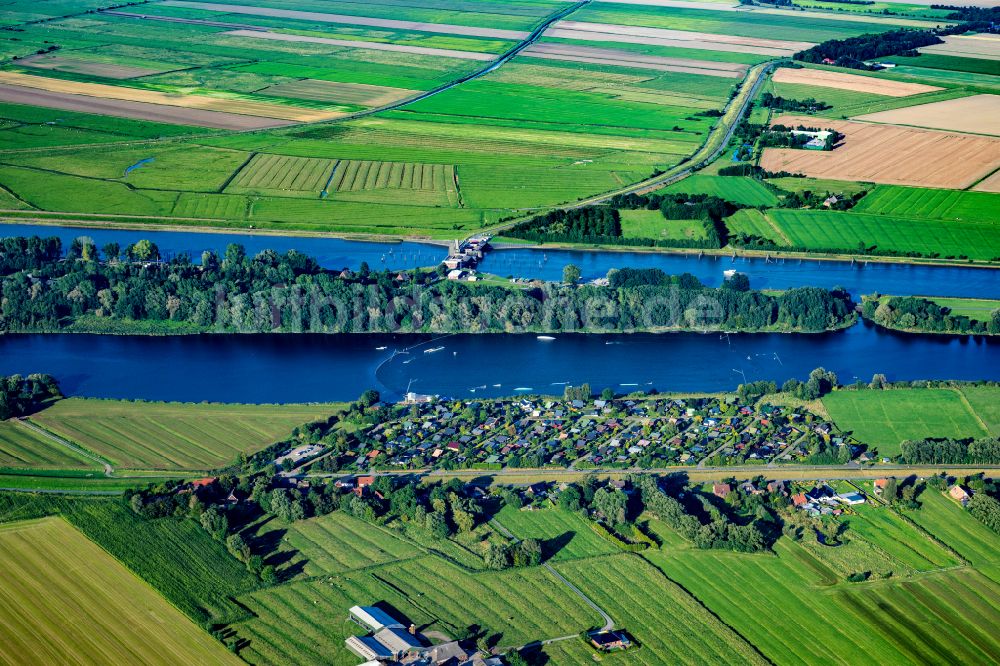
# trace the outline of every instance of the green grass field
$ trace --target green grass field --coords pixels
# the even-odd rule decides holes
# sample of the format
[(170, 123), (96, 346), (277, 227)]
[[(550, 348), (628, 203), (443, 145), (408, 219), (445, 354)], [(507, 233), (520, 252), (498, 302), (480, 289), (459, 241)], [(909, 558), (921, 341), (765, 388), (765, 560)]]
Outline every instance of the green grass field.
[(932, 297), (930, 300), (939, 305), (950, 309), (952, 314), (957, 315), (963, 315), (975, 320), (984, 321), (989, 321), (993, 312), (1000, 308), (1000, 300), (956, 298)]
[(340, 573), (351, 570), (408, 558), (422, 553), (414, 545), (382, 528), (370, 525), (341, 512), (334, 513), (294, 524), (289, 528), (282, 545), (298, 551), (298, 559), (304, 560), (304, 573), (309, 576)]
[(915, 511), (907, 511), (906, 515), (930, 533), (947, 544), (976, 567), (1000, 564), (1000, 552), (997, 548), (997, 535), (988, 528), (968, 514), (959, 504), (933, 489), (928, 489), (919, 496), (921, 508)]
[(853, 210), (857, 212), (904, 217), (974, 222), (996, 223), (995, 211), (1000, 204), (1000, 194), (895, 186), (879, 185), (862, 199)]
[(659, 210), (620, 210), (621, 220), (622, 236), (626, 238), (679, 239), (704, 239), (706, 235), (703, 223), (699, 220), (666, 220)]
[(0, 661), (7, 663), (120, 663), (133, 662), (149, 664), (206, 663), (237, 664), (241, 661), (106, 552), (60, 518), (47, 518), (34, 521), (10, 523), (0, 526), (0, 572), (5, 582), (0, 592), (0, 618), (5, 628), (0, 647)]
[(388, 603), (402, 616), (428, 631), (438, 631), (453, 637), (463, 634), (472, 624), (500, 634), (500, 645), (520, 645), (540, 638), (573, 635), (600, 622), (599, 616), (543, 568), (471, 574), (436, 557), (426, 556), (383, 566), (371, 571), (358, 571), (270, 588), (239, 599), (257, 616), (234, 626), (239, 635), (251, 642), (240, 655), (258, 664), (298, 663), (305, 664), (357, 664), (357, 659), (343, 648), (343, 639), (359, 631), (357, 626), (346, 621), (348, 609), (355, 604)]
[(915, 252), (928, 256), (953, 257), (967, 256), (974, 259), (990, 260), (1000, 256), (1000, 236), (991, 222), (939, 220), (848, 212), (780, 209), (769, 211), (768, 215), (788, 238), (793, 246), (814, 250), (856, 251), (860, 245), (898, 253)]
[(608, 612), (618, 627), (626, 629), (642, 644), (641, 648), (628, 657), (629, 664), (700, 663), (766, 663), (749, 643), (707, 611), (696, 599), (645, 560), (637, 555), (623, 553), (603, 558), (597, 567), (593, 561), (560, 563), (557, 568), (566, 578), (585, 591), (594, 601)]
[(962, 386), (960, 390), (978, 417), (983, 421), (990, 432), (995, 436), (1000, 435), (1000, 398), (998, 388), (990, 387)]
[(662, 191), (674, 193), (707, 194), (716, 196), (737, 203), (753, 206), (770, 206), (777, 205), (778, 197), (758, 181), (744, 177), (709, 176), (696, 174), (667, 187)]
[(533, 538), (542, 542), (543, 556), (548, 560), (557, 561), (605, 555), (619, 552), (616, 546), (596, 534), (581, 517), (557, 508), (547, 508), (540, 511), (523, 511), (507, 507), (496, 516), (498, 521), (520, 539)]
[(916, 440), (932, 437), (962, 438), (967, 437), (983, 437), (988, 434), (979, 420), (970, 409), (960, 393), (953, 389), (895, 389), (880, 391), (872, 390), (832, 392), (823, 398), (823, 404), (839, 428), (851, 432), (860, 440), (876, 448), (880, 455), (890, 456), (899, 454), (899, 445), (906, 440)]
[(128, 469), (209, 470), (230, 463), (241, 453), (249, 454), (290, 436), (293, 428), (308, 422), (328, 417), (340, 410), (340, 405), (286, 405), (278, 406), (154, 403), (94, 400), (69, 398), (31, 416), (33, 422), (108, 460), (114, 466)]
[[(964, 654), (966, 659), (993, 661), (1000, 652), (1000, 644), (988, 629), (1000, 611), (1000, 587), (972, 568), (917, 575), (913, 578), (864, 584), (845, 583), (825, 562), (799, 544), (782, 539), (775, 548), (776, 557), (689, 550), (648, 554), (649, 558), (759, 648), (775, 664), (837, 664), (876, 657), (891, 663), (943, 663), (947, 654)], [(893, 554), (920, 564), (927, 556), (940, 560), (942, 555), (919, 544), (920, 556), (897, 545)], [(964, 515), (962, 525), (976, 521)], [(987, 542), (996, 544), (996, 534)], [(765, 615), (776, 619), (761, 621)]]
[(849, 516), (846, 520), (852, 535), (857, 534), (885, 552), (894, 560), (917, 571), (928, 571), (957, 566), (962, 563), (957, 557), (929, 536), (923, 533), (892, 510), (870, 504), (855, 507), (856, 515)]
[(58, 444), (14, 420), (0, 422), (0, 468), (61, 469), (95, 468), (96, 463)]

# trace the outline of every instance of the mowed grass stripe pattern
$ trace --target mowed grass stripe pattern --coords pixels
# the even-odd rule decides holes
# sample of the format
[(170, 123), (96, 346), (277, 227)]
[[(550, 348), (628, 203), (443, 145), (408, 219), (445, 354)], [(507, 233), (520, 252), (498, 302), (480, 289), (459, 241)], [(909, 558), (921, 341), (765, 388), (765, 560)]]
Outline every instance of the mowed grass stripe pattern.
[(537, 639), (571, 635), (601, 622), (600, 617), (546, 571), (539, 568), (471, 575), (433, 556), (425, 556), (395, 564), (384, 565), (373, 571), (358, 571), (275, 587), (241, 597), (240, 601), (253, 611), (256, 617), (233, 627), (251, 644), (240, 654), (254, 664), (333, 664), (337, 666), (354, 666), (358, 660), (342, 646), (345, 637), (358, 633), (358, 626), (347, 621), (347, 609), (361, 601), (380, 601), (396, 609), (396, 614), (428, 630), (442, 631), (454, 637), (473, 624), (501, 632), (501, 646), (520, 645)]
[(1000, 612), (1000, 587), (975, 570), (963, 570), (942, 573), (882, 587), (841, 588), (834, 593), (842, 608), (850, 609), (868, 620), (873, 629), (884, 636), (912, 663), (996, 663), (1000, 658), (1000, 643), (995, 628)]
[(880, 455), (897, 455), (900, 451), (900, 444), (907, 440), (918, 440), (930, 437), (962, 438), (967, 437), (984, 437), (988, 434), (977, 417), (972, 413), (956, 389), (897, 389), (881, 391), (840, 391), (828, 394), (822, 402), (835, 422), (842, 430), (851, 431), (861, 441), (877, 447)]
[(936, 537), (947, 543), (975, 566), (992, 565), (1000, 563), (1000, 551), (996, 547), (997, 535), (984, 525), (973, 518), (956, 503), (930, 488), (919, 496), (922, 506), (920, 510), (907, 512), (907, 516)]
[(856, 514), (846, 518), (850, 529), (877, 546), (894, 559), (919, 571), (926, 571), (960, 565), (961, 561), (932, 539), (907, 522), (891, 509), (877, 507), (867, 504), (855, 508)]
[(0, 467), (33, 468), (91, 468), (95, 466), (93, 461), (85, 459), (67, 448), (63, 447), (13, 420), (0, 422)]
[[(878, 641), (863, 624), (847, 622), (827, 622), (816, 619), (817, 605), (822, 600), (820, 583), (835, 583), (832, 572), (799, 545), (781, 539), (774, 547), (778, 557), (760, 556), (749, 557), (733, 553), (684, 550), (665, 556), (655, 552), (648, 557), (727, 622), (736, 627), (773, 662), (790, 665), (839, 664), (858, 659)], [(772, 621), (761, 621), (763, 609)]]
[(349, 570), (389, 562), (422, 554), (422, 550), (377, 526), (365, 523), (342, 512), (338, 511), (312, 520), (293, 523), (285, 537), (288, 545), (297, 550), (306, 561), (304, 571), (306, 575), (318, 575), (343, 572)]
[(211, 469), (231, 462), (241, 453), (250, 454), (290, 435), (293, 428), (308, 422), (329, 417), (340, 409), (340, 405), (283, 405), (279, 406), (136, 403), (72, 398), (63, 400), (31, 417), (39, 425), (105, 458), (117, 467), (139, 469), (200, 470)]
[(240, 660), (165, 601), (155, 591), (62, 519), (50, 518), (0, 527), (0, 575), (5, 583), (0, 588), (0, 621), (4, 628), (0, 649), (0, 662), (14, 664), (40, 663), (173, 664), (189, 663), (240, 664)]
[(257, 154), (239, 172), (228, 186), (226, 191), (235, 192), (262, 190), (270, 190), (319, 193), (323, 188), (337, 162), (335, 160), (286, 156), (269, 154)]
[(948, 257), (968, 256), (974, 259), (992, 259), (1000, 256), (1000, 237), (994, 224), (965, 221), (946, 221), (848, 212), (782, 209), (769, 211), (770, 217), (794, 246), (814, 250), (841, 249), (854, 252), (860, 245), (898, 252), (911, 252)]
[(767, 663), (751, 645), (711, 614), (690, 594), (667, 578), (647, 561), (636, 555), (624, 553), (603, 558), (598, 563), (582, 560), (557, 564), (558, 571), (578, 587), (611, 616), (618, 626), (627, 629), (643, 646), (629, 657), (628, 663), (645, 665), (730, 663), (753, 664)]
[(926, 218), (947, 220), (989, 222), (995, 224), (1000, 223), (996, 213), (1000, 205), (1000, 194), (880, 185), (862, 199), (853, 210), (860, 212), (903, 217)]

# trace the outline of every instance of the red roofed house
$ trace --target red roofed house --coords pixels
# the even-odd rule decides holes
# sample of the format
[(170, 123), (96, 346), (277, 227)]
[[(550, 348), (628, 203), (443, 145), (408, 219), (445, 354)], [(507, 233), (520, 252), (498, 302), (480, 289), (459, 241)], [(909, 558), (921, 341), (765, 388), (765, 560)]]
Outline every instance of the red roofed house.
[(876, 495), (881, 495), (884, 489), (887, 482), (887, 478), (876, 479), (873, 483), (874, 491)]
[(192, 488), (201, 488), (209, 486), (214, 483), (217, 479), (213, 477), (191, 480), (190, 484)]
[(729, 495), (732, 490), (731, 486), (728, 484), (713, 484), (713, 494), (720, 498), (725, 499)]
[(460, 451), (461, 446), (459, 442), (453, 441), (447, 444), (446, 447), (449, 451), (457, 452)]
[(364, 495), (368, 486), (370, 486), (374, 481), (374, 476), (359, 476), (356, 480), (357, 485), (352, 491), (359, 497), (365, 496)]
[(792, 501), (794, 506), (797, 507), (801, 506), (807, 503), (808, 499), (804, 493), (799, 493), (792, 496)]

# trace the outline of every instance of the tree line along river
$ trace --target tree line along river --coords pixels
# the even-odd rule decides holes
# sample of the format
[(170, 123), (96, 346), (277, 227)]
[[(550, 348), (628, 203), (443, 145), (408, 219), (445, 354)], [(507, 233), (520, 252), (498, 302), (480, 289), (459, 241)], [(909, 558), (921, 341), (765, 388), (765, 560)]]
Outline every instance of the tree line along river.
[[(0, 374), (46, 372), (58, 377), (66, 393), (81, 396), (187, 401), (292, 402), (352, 399), (371, 386), (395, 399), (410, 391), (460, 397), (514, 395), (521, 393), (561, 393), (565, 384), (590, 383), (595, 389), (709, 391), (730, 389), (744, 380), (801, 378), (818, 365), (836, 371), (844, 383), (880, 372), (892, 379), (1000, 379), (1000, 340), (897, 334), (861, 322), (847, 331), (814, 335), (689, 333), (614, 335), (556, 335), (553, 341), (540, 340), (534, 335), (459, 335), (433, 339), (425, 336), (349, 335), (211, 335), (168, 337), (23, 334), (0, 336)], [(752, 287), (777, 289), (800, 286), (844, 286), (856, 297), (869, 292), (975, 297), (1000, 297), (1000, 274), (990, 269), (790, 260), (771, 261), (643, 253), (514, 249), (491, 252), (480, 269), (504, 275), (558, 279), (566, 263), (577, 263), (586, 278), (600, 277), (613, 267), (659, 267), (669, 273), (691, 272), (708, 285), (719, 285), (723, 270), (734, 268), (749, 275)], [(267, 248), (282, 252), (293, 248), (316, 258), (324, 268), (356, 268), (365, 260), (373, 269), (430, 266), (444, 258), (444, 247), (410, 242), (386, 244), (326, 238), (155, 231), (102, 230), (29, 225), (3, 225), (0, 235), (58, 235), (66, 245), (79, 235), (91, 236), (99, 247), (109, 241), (125, 245), (145, 237), (155, 242), (166, 256), (188, 253), (197, 260), (203, 250), (223, 251), (228, 243), (242, 243), (250, 255)]]

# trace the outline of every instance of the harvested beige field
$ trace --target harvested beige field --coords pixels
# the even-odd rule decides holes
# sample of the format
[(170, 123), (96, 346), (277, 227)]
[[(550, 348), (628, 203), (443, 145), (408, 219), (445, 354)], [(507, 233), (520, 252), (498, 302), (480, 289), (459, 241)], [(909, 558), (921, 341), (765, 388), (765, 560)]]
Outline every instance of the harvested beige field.
[(231, 36), (289, 42), (324, 44), (328, 45), (361, 49), (388, 51), (451, 58), (484, 61), (490, 61), (498, 57), (493, 54), (455, 50), (374, 42), (328, 38), (241, 29), (222, 33)]
[(296, 81), (274, 85), (259, 91), (263, 94), (281, 96), (325, 102), (356, 105), (370, 107), (376, 107), (391, 103), (408, 97), (418, 95), (420, 91), (364, 84), (335, 82), (311, 79), (305, 79)]
[(545, 43), (533, 45), (521, 53), (525, 56), (539, 58), (636, 68), (688, 73), (730, 78), (741, 78), (745, 73), (748, 66), (739, 64), (645, 55), (617, 49), (607, 49), (583, 46)]
[(1000, 167), (1000, 139), (957, 133), (851, 121), (819, 119), (814, 117), (782, 116), (772, 122), (787, 125), (821, 126), (842, 132), (846, 137), (841, 146), (830, 152), (769, 148), (764, 150), (760, 164), (764, 169), (805, 174), (810, 177), (953, 189), (962, 189)]
[(333, 112), (237, 99), (219, 98), (195, 95), (169, 94), (157, 91), (39, 77), (12, 72), (0, 72), (0, 84), (40, 90), (68, 95), (118, 100), (189, 109), (196, 109), (238, 115), (254, 116), (298, 122), (315, 122), (343, 116), (342, 112)]
[(1000, 136), (1000, 95), (982, 94), (972, 96), (863, 115), (855, 118), (859, 120), (955, 131)]
[(884, 95), (891, 97), (902, 97), (941, 90), (941, 88), (922, 84), (894, 81), (872, 77), (814, 69), (796, 69), (781, 67), (774, 71), (773, 80), (778, 83), (799, 84)]
[(163, 5), (235, 14), (261, 16), (327, 23), (376, 27), (456, 35), (483, 37), (519, 41), (526, 38), (530, 33), (511, 30), (398, 20), (293, 10), (179, 0), (167, 0)]
[(18, 65), (40, 69), (79, 74), (122, 80), (162, 73), (163, 70), (92, 61), (58, 55), (41, 54), (19, 59)]
[(761, 54), (759, 55), (791, 56), (795, 52), (812, 47), (814, 43), (744, 37), (678, 30), (609, 24), (572, 21), (563, 20), (556, 23), (544, 33), (546, 37), (679, 47), (683, 48)]
[(997, 171), (972, 188), (975, 191), (1000, 193), (1000, 171)]
[(943, 37), (944, 43), (921, 48), (918, 51), (925, 53), (994, 60), (1000, 60), (1000, 35), (988, 34), (978, 34), (966, 36), (949, 36)]
[(0, 101), (10, 103), (118, 117), (152, 121), (169, 124), (195, 126), (217, 129), (236, 130), (273, 128), (294, 124), (290, 121), (205, 110), (85, 96), (10, 85), (0, 83)]

